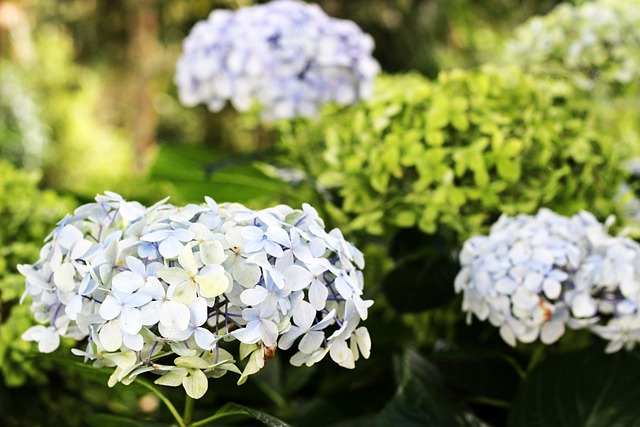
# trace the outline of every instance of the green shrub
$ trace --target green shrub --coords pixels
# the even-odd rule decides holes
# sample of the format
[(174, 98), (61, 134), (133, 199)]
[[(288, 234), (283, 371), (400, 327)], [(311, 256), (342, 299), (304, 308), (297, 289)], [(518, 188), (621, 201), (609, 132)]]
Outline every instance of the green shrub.
[(16, 271), (16, 264), (29, 263), (38, 258), (43, 238), (66, 213), (73, 210), (72, 200), (60, 197), (51, 191), (43, 191), (38, 189), (39, 176), (34, 173), (28, 173), (18, 170), (7, 162), (0, 160), (0, 368), (5, 381), (9, 385), (21, 385), (28, 376), (37, 377), (42, 375), (27, 358), (31, 345), (20, 338), (22, 333), (34, 323), (27, 304), (19, 305), (19, 300), (24, 290), (24, 277)]
[(427, 234), (446, 229), (461, 238), (483, 231), (501, 214), (533, 213), (543, 205), (566, 215), (585, 208), (602, 217), (616, 212), (616, 195), (624, 175), (614, 143), (607, 135), (593, 127), (586, 98), (566, 81), (534, 78), (513, 67), (500, 68), (488, 66), (475, 70), (455, 70), (441, 73), (437, 81), (431, 82), (417, 75), (385, 76), (378, 79), (375, 98), (352, 109), (328, 109), (319, 122), (280, 123), (281, 145), (300, 167), (304, 167), (321, 185), (338, 193), (337, 205), (353, 218), (349, 228), (376, 234), (385, 234), (398, 228), (418, 227)]

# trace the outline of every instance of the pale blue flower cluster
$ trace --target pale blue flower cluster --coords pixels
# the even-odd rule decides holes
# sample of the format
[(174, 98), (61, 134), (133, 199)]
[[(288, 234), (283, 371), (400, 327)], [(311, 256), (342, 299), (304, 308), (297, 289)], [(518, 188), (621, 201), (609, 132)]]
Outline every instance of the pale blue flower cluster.
[(462, 269), (456, 278), (455, 287), (457, 292), (463, 292), (463, 310), (468, 312), (468, 322), (473, 314), (481, 320), (487, 320), (500, 329), (500, 335), (510, 346), (515, 346), (517, 341), (528, 343), (540, 338), (543, 343), (550, 344), (558, 340), (565, 332), (566, 327), (577, 329), (587, 328), (609, 341), (606, 351), (615, 352), (625, 346), (630, 349), (640, 340), (640, 245), (628, 238), (608, 235), (608, 224), (601, 224), (589, 212), (582, 212), (571, 217), (561, 216), (542, 208), (536, 216), (522, 215), (511, 217), (504, 215), (493, 225), (489, 236), (474, 236), (465, 243), (460, 255)]
[(291, 0), (276, 0), (266, 4), (242, 8), (236, 11), (214, 10), (207, 20), (198, 22), (184, 42), (182, 55), (178, 60), (175, 78), (181, 102), (189, 107), (204, 102), (211, 111), (220, 111), (228, 100), (238, 111), (247, 111), (256, 103), (262, 107), (262, 115), (265, 120), (316, 116), (321, 105), (331, 102), (345, 105), (369, 98), (373, 91), (373, 81), (380, 68), (371, 55), (374, 46), (373, 39), (352, 22), (328, 17), (317, 5)]
[[(209, 197), (203, 205), (172, 206), (164, 200), (148, 208), (110, 192), (96, 197), (96, 202), (79, 207), (72, 216), (67, 216), (49, 236), (36, 264), (18, 266), (26, 280), (26, 295), (32, 298), (31, 308), (39, 324), (23, 333), (24, 340), (37, 341), (41, 352), (52, 352), (59, 346), (61, 336), (87, 341), (86, 350), (72, 350), (97, 364), (117, 367), (108, 384), (129, 383), (140, 373), (150, 371), (160, 375), (157, 384), (184, 387), (191, 397), (200, 398), (207, 389), (207, 377), (218, 377), (230, 371), (241, 374), (240, 383), (265, 365), (265, 355), (272, 355), (276, 348), (287, 349), (298, 344), (290, 363), (311, 365), (328, 355), (341, 366), (352, 368), (360, 355), (368, 358), (371, 344), (366, 328), (359, 326), (372, 302), (363, 299), (363, 254), (345, 239), (338, 228), (327, 232), (316, 211), (306, 203), (301, 211), (282, 205), (256, 212), (238, 204), (217, 204)], [(241, 341), (239, 358), (223, 348), (226, 341)], [(236, 365), (237, 359), (250, 357), (242, 373)]]

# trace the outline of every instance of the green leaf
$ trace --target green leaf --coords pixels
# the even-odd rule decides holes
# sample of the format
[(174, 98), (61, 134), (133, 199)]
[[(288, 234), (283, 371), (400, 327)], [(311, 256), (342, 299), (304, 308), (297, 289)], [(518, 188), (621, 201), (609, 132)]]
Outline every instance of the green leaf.
[[(286, 184), (269, 177), (258, 168), (248, 164), (234, 164), (233, 159), (220, 151), (187, 145), (169, 145), (161, 148), (156, 161), (151, 170), (150, 179), (155, 180), (165, 180), (175, 184), (179, 194), (188, 201), (201, 202), (206, 194), (218, 201), (230, 201), (242, 203), (261, 198), (267, 198), (279, 193)], [(206, 167), (214, 162), (224, 162), (228, 166), (207, 175)]]
[(143, 427), (145, 424), (123, 417), (105, 413), (95, 413), (88, 416), (85, 421), (88, 426), (95, 427)]
[(485, 425), (458, 402), (450, 398), (440, 383), (437, 370), (426, 360), (414, 351), (407, 350), (397, 365), (400, 379), (396, 395), (384, 408), (379, 414), (375, 426), (384, 427), (417, 427), (421, 426), (440, 427), (479, 427)]
[(289, 424), (277, 418), (263, 412), (241, 405), (230, 402), (221, 407), (214, 415), (200, 421), (195, 422), (190, 425), (193, 427), (197, 427), (209, 425), (219, 419), (238, 415), (251, 417), (259, 421), (264, 425), (271, 427), (289, 427)]
[(535, 368), (521, 385), (516, 395), (510, 415), (508, 425), (514, 427), (538, 427), (547, 426), (580, 427), (584, 426), (593, 427), (628, 426), (638, 425), (640, 418), (640, 356), (636, 353), (621, 352), (611, 355), (605, 354), (602, 348), (593, 348), (549, 358)]

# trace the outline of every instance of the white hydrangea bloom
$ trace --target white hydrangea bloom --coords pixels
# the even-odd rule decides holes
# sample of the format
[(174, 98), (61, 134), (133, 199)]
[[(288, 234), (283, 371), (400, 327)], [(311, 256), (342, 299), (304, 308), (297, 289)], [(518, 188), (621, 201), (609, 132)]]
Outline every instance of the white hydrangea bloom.
[(640, 76), (640, 38), (638, 33), (640, 26), (640, 0), (595, 0), (576, 5), (565, 3), (559, 5), (546, 16), (532, 18), (517, 29), (515, 38), (507, 43), (506, 60), (523, 65), (527, 69), (536, 73), (556, 73), (562, 75), (569, 73), (578, 85), (589, 90), (600, 86), (614, 93), (625, 86), (636, 85)]
[(463, 310), (483, 320), (488, 319), (494, 326), (499, 327), (501, 336), (508, 344), (515, 346), (517, 341), (531, 342), (539, 338), (545, 344), (553, 343), (563, 335), (567, 326), (574, 329), (589, 328), (592, 332), (609, 341), (605, 351), (614, 352), (623, 348), (632, 349), (640, 339), (640, 244), (628, 238), (608, 235), (609, 221), (602, 225), (590, 213), (582, 212), (568, 219), (543, 208), (536, 216), (522, 215), (515, 217), (502, 216), (492, 228), (489, 236), (475, 236), (464, 244), (460, 257), (462, 268), (455, 282), (456, 292), (463, 292)]
[(269, 120), (315, 116), (323, 103), (334, 102), (345, 105), (369, 98), (373, 91), (373, 81), (380, 68), (371, 55), (374, 46), (373, 39), (351, 21), (330, 18), (317, 5), (291, 0), (276, 0), (266, 4), (242, 8), (236, 11), (214, 10), (207, 20), (198, 22), (184, 42), (182, 55), (178, 60), (175, 78), (181, 102), (189, 107), (204, 102), (211, 111), (220, 111), (228, 100), (238, 111), (247, 111), (255, 103), (261, 105), (263, 118)]
[(603, 228), (591, 214), (583, 213), (568, 219), (543, 208), (536, 216), (522, 215), (511, 217), (504, 215), (493, 226), (489, 235), (472, 237), (464, 245), (460, 255), (462, 268), (455, 281), (456, 292), (463, 292), (463, 310), (469, 313), (468, 322), (472, 313), (482, 320), (488, 320), (495, 326), (499, 327), (502, 338), (511, 346), (515, 346), (517, 341), (532, 342), (539, 338), (545, 344), (553, 343), (563, 335), (566, 326), (578, 327), (580, 322), (570, 322), (570, 311), (564, 296), (574, 288), (575, 276), (582, 262), (587, 256), (591, 245), (588, 235), (603, 233)]
[[(264, 366), (264, 355), (290, 347), (296, 342), (308, 365), (323, 357), (310, 357), (311, 353), (330, 353), (337, 363), (350, 369), (360, 353), (367, 358), (371, 344), (366, 329), (358, 326), (372, 302), (362, 299), (362, 254), (336, 230), (326, 232), (322, 221), (308, 204), (299, 211), (283, 205), (255, 212), (237, 204), (218, 204), (208, 197), (205, 204), (175, 207), (162, 201), (149, 208), (123, 199), (115, 193), (108, 193), (63, 219), (49, 236), (36, 263), (17, 267), (26, 278), (26, 296), (30, 297), (35, 318), (40, 324), (23, 333), (24, 340), (37, 341), (40, 351), (52, 353), (59, 345), (61, 336), (87, 341), (86, 351), (74, 349), (74, 353), (95, 360), (97, 365), (117, 367), (108, 384), (130, 383), (139, 373), (152, 371), (160, 375), (157, 384), (183, 386), (190, 396), (198, 399), (207, 389), (207, 377), (218, 377), (229, 371), (240, 373), (235, 358), (221, 346), (235, 339), (241, 342), (240, 359), (250, 357), (239, 382)], [(343, 350), (343, 343), (350, 339), (352, 344), (348, 355)], [(291, 360), (295, 365), (300, 357), (298, 352)]]

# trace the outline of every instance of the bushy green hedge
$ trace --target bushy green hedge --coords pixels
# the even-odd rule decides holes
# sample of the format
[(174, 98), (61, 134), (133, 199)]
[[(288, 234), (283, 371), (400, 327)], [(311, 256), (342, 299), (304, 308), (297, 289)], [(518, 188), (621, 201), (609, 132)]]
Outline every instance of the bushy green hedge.
[(608, 95), (618, 95), (638, 91), (640, 75), (640, 0), (597, 0), (585, 2), (577, 6), (565, 3), (558, 6), (547, 15), (533, 17), (516, 29), (514, 37), (507, 43), (505, 58), (510, 63), (520, 64), (527, 71), (538, 74), (554, 74), (571, 78), (582, 88), (590, 90), (599, 90)]
[(18, 170), (7, 162), (0, 160), (0, 367), (5, 382), (9, 385), (21, 385), (28, 376), (37, 377), (43, 375), (26, 359), (32, 346), (19, 337), (33, 322), (28, 304), (18, 305), (19, 300), (24, 290), (24, 277), (17, 272), (16, 265), (20, 263), (31, 263), (37, 258), (43, 239), (54, 226), (56, 222), (68, 212), (73, 211), (72, 200), (58, 196), (54, 192), (38, 190), (39, 175), (32, 173), (28, 173)]
[(327, 110), (319, 123), (281, 123), (281, 146), (322, 185), (337, 192), (339, 208), (353, 217), (349, 228), (380, 234), (396, 228), (418, 227), (428, 234), (444, 227), (463, 238), (483, 230), (501, 214), (533, 213), (543, 205), (566, 215), (585, 208), (602, 217), (616, 212), (616, 195), (624, 174), (612, 139), (592, 126), (587, 100), (567, 81), (534, 78), (513, 67), (486, 66), (476, 70), (443, 72), (434, 83), (416, 75), (384, 76), (378, 79), (375, 98), (354, 108)]

